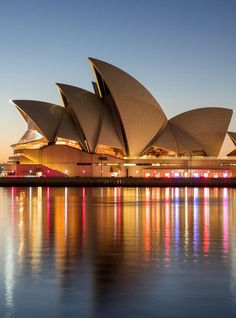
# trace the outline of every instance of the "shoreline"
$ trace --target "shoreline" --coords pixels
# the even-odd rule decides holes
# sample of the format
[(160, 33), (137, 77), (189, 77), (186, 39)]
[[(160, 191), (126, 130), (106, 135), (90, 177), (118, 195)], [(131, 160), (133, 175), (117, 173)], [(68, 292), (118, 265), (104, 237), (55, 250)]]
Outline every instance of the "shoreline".
[(236, 187), (236, 178), (137, 178), (133, 177), (119, 178), (109, 177), (111, 178), (91, 177), (0, 177), (0, 187), (35, 187), (39, 186), (44, 187), (109, 187)]

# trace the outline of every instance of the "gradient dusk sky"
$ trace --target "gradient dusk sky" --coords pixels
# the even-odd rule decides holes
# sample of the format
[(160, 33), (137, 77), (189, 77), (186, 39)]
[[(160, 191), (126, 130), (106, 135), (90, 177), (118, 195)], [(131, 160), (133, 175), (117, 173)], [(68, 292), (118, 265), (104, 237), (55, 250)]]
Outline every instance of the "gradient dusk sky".
[[(90, 1), (70, 0), (13, 0), (5, 1), (1, 0), (0, 6), (0, 162), (5, 161), (12, 151), (9, 145), (17, 142), (23, 134), (27, 127), (23, 119), (9, 99), (30, 99), (47, 101), (61, 104), (55, 85), (56, 82), (69, 84), (92, 90), (93, 76), (86, 57), (91, 56), (111, 63), (126, 71), (147, 87), (160, 104), (169, 118), (190, 109), (208, 106), (216, 106), (236, 108), (236, 0), (109, 0)], [(233, 119), (230, 129), (236, 131), (236, 119)]]

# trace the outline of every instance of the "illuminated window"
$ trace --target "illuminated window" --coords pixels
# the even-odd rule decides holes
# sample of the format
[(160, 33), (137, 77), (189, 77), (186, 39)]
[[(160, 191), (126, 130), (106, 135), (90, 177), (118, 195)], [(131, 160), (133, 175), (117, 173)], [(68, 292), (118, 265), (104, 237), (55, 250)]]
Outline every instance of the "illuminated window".
[(157, 147), (153, 146), (149, 148), (141, 158), (142, 159), (153, 159), (161, 157), (165, 158), (166, 157), (175, 157), (176, 155), (176, 153), (170, 150)]
[(81, 150), (82, 149), (79, 142), (77, 141), (64, 138), (59, 138), (59, 136), (56, 140), (55, 144), (58, 145), (64, 145), (74, 148)]
[(122, 149), (114, 147), (103, 145), (98, 145), (96, 149), (96, 153), (98, 154), (109, 155), (117, 158), (122, 159), (124, 158), (124, 154), (122, 150)]
[(21, 141), (19, 143), (12, 145), (12, 147), (14, 150), (27, 149), (40, 149), (48, 145), (47, 139), (43, 137), (43, 138), (36, 140), (29, 141), (25, 142)]

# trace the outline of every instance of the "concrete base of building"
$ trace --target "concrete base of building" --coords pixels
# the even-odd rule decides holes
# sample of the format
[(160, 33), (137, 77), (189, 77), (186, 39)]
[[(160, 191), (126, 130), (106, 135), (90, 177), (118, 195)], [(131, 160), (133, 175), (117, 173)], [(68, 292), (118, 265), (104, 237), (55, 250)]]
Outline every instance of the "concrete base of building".
[(96, 178), (92, 177), (88, 178), (84, 177), (0, 177), (0, 186), (5, 187), (19, 186), (20, 187), (38, 187), (36, 186), (45, 187), (114, 187), (236, 187), (236, 178), (137, 178), (133, 177), (121, 178), (105, 178)]
[(3, 176), (13, 175), (18, 176), (69, 177), (116, 177), (123, 178), (127, 177), (144, 178), (202, 178), (227, 178), (236, 177), (236, 157), (227, 157), (223, 158), (209, 157), (170, 157), (148, 158), (115, 158), (109, 155), (86, 153), (80, 150), (65, 146), (59, 145), (50, 145), (41, 149), (24, 149), (15, 151), (14, 156), (11, 156), (8, 161), (4, 166)]

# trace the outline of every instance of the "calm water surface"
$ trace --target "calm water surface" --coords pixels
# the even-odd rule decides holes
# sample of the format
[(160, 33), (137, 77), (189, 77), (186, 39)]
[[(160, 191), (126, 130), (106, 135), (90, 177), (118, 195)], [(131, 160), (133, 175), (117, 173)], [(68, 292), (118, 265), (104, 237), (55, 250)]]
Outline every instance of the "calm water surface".
[(0, 317), (53, 317), (136, 317), (236, 317), (236, 189), (199, 188), (128, 188), (16, 188), (0, 188)]

